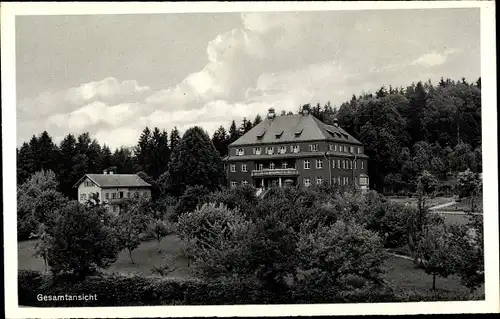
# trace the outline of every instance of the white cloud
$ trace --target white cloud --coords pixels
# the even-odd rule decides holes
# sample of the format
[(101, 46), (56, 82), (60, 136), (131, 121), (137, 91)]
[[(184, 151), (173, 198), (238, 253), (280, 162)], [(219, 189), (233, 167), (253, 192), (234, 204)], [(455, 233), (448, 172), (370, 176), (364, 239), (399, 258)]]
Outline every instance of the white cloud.
[(424, 66), (430, 66), (430, 67), (444, 64), (447, 60), (447, 57), (449, 53), (454, 52), (452, 51), (446, 51), (446, 53), (442, 54), (438, 53), (434, 51), (434, 52), (429, 53), (422, 55), (417, 59), (413, 60), (410, 64), (410, 65), (414, 65), (418, 64)]
[[(199, 70), (187, 75), (177, 84), (163, 89), (153, 90), (134, 81), (120, 81), (112, 77), (91, 82), (60, 92), (43, 94), (33, 100), (24, 100), (19, 103), (18, 126), (18, 141), (24, 141), (32, 134), (46, 129), (58, 139), (70, 132), (77, 134), (88, 131), (102, 142), (114, 147), (135, 144), (142, 128), (155, 126), (169, 130), (176, 126), (182, 131), (194, 125), (200, 125), (211, 134), (221, 124), (227, 128), (233, 118), (239, 125), (244, 117), (251, 120), (258, 114), (265, 115), (270, 106), (277, 110), (296, 111), (301, 104), (332, 101), (336, 105), (363, 91), (372, 91), (383, 85), (407, 85), (416, 80), (424, 80), (432, 76), (440, 77), (448, 74), (433, 74), (430, 67), (447, 65), (450, 54), (458, 61), (461, 52), (441, 34), (441, 50), (425, 45), (424, 39), (431, 36), (423, 26), (413, 25), (406, 34), (399, 28), (390, 28), (379, 18), (354, 18), (354, 13), (338, 13), (328, 16), (289, 12), (285, 13), (246, 13), (241, 15), (242, 27), (217, 35), (206, 47), (206, 65)], [(398, 16), (398, 23), (405, 25), (406, 20)], [(422, 28), (422, 34), (414, 33)]]

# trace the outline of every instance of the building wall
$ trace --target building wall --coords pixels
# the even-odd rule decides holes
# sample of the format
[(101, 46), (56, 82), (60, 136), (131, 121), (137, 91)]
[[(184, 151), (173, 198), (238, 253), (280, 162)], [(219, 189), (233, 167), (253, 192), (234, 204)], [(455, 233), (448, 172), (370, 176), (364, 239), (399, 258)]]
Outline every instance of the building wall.
[[(77, 199), (80, 203), (84, 203), (88, 200), (91, 193), (96, 193), (99, 195), (99, 199), (102, 200), (103, 196), (102, 198), (101, 188), (94, 184), (92, 185), (94, 186), (85, 186), (85, 181), (90, 181), (87, 177), (78, 187), (78, 195)], [(85, 194), (85, 199), (82, 198), (82, 194)]]
[[(113, 193), (117, 193), (116, 198), (117, 199), (121, 198), (119, 196), (120, 192), (123, 192), (123, 198), (130, 198), (134, 198), (136, 192), (138, 192), (140, 197), (148, 196), (146, 197), (149, 198), (151, 197), (151, 190), (147, 188), (143, 187), (135, 188), (123, 187), (121, 188), (104, 188), (102, 191), (102, 199), (106, 202), (113, 199), (112, 196)], [(130, 192), (130, 197), (128, 195)]]

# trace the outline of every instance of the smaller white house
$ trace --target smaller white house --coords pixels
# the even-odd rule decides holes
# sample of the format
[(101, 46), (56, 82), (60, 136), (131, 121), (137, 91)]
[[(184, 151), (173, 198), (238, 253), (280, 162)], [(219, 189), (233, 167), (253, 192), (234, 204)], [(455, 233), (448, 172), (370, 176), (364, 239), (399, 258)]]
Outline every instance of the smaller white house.
[(115, 213), (119, 213), (119, 204), (123, 199), (132, 198), (151, 198), (151, 185), (143, 180), (136, 174), (115, 174), (112, 172), (106, 172), (103, 174), (85, 174), (73, 187), (78, 189), (78, 201), (81, 203), (85, 203), (90, 199), (92, 199), (92, 194), (95, 194), (101, 203), (107, 204), (110, 211)]

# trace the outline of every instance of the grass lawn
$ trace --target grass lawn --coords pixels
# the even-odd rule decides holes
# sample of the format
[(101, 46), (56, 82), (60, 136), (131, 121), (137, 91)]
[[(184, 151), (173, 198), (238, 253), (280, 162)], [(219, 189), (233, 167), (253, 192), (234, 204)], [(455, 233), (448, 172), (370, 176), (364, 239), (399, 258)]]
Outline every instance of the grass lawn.
[(440, 214), (440, 216), (442, 216), (446, 224), (467, 224), (469, 221), (468, 216), (464, 214)]
[[(394, 288), (397, 295), (404, 293), (406, 295), (411, 295), (415, 294), (422, 295), (430, 295), (434, 293), (432, 290), (432, 276), (427, 274), (421, 269), (417, 268), (412, 261), (391, 256), (388, 260), (386, 265), (388, 271), (385, 276), (386, 280), (392, 283), (392, 287)], [(436, 290), (443, 293), (451, 292), (468, 293), (469, 291), (465, 286), (461, 285), (459, 279), (454, 276), (450, 276), (447, 278), (438, 277), (436, 279)], [(479, 292), (484, 291), (484, 287), (480, 287)]]
[[(436, 198), (427, 199), (427, 201), (426, 206), (430, 208), (431, 207), (451, 202), (454, 200), (452, 197), (434, 197)], [(414, 205), (415, 207), (418, 203), (418, 199), (415, 197), (410, 198), (408, 197), (389, 197), (389, 200), (395, 203)]]
[[(165, 256), (176, 256), (180, 250), (180, 242), (177, 236), (166, 236), (160, 243), (161, 254), (158, 251), (158, 246), (156, 241), (151, 241), (143, 242), (132, 254), (135, 263), (132, 264), (127, 250), (123, 250), (119, 255), (117, 260), (105, 271), (110, 272), (115, 272), (132, 273), (140, 275), (152, 275), (151, 268), (155, 265), (161, 265)], [(18, 265), (19, 269), (44, 270), (44, 264), (42, 258), (33, 257), (36, 240), (18, 242)], [(189, 276), (189, 270), (187, 266), (187, 260), (182, 257), (176, 257), (175, 260), (177, 268), (174, 272), (170, 273), (168, 277), (175, 277), (184, 278)]]
[[(161, 264), (164, 256), (174, 256), (180, 251), (180, 243), (177, 236), (168, 236), (161, 241), (160, 246), (162, 253), (158, 253), (157, 241), (150, 241), (142, 243), (133, 253), (135, 264), (131, 263), (129, 258), (128, 251), (125, 250), (120, 253), (116, 262), (106, 271), (113, 272), (132, 273), (140, 275), (152, 275), (151, 267), (156, 264)], [(415, 267), (412, 261), (391, 256), (387, 261), (386, 266), (388, 271), (385, 277), (392, 285), (395, 289), (397, 294), (405, 293), (405, 295), (410, 295), (417, 294), (422, 295), (432, 294), (432, 276), (428, 275), (422, 270)], [(33, 256), (35, 241), (31, 240), (18, 243), (18, 264), (20, 269), (44, 270), (43, 259), (34, 257)], [(436, 285), (439, 290), (443, 292), (451, 291), (454, 292), (467, 292), (468, 290), (460, 284), (457, 278), (452, 276), (447, 278), (438, 277), (436, 281)], [(187, 266), (187, 261), (182, 257), (177, 257), (176, 262), (179, 268), (168, 276), (173, 277), (184, 278), (190, 276), (190, 272)]]

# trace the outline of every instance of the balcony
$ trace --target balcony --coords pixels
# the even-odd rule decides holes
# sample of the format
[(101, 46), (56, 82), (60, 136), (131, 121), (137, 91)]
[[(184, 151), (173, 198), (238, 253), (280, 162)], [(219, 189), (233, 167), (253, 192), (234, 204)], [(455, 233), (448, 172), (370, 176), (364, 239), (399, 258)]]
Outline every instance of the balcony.
[(282, 176), (298, 176), (299, 174), (298, 170), (294, 168), (288, 168), (284, 169), (268, 169), (256, 170), (252, 170), (251, 175), (253, 177), (261, 177)]

